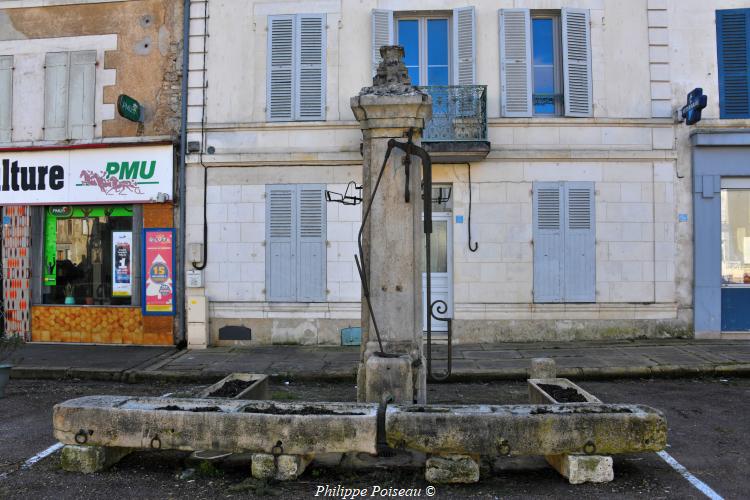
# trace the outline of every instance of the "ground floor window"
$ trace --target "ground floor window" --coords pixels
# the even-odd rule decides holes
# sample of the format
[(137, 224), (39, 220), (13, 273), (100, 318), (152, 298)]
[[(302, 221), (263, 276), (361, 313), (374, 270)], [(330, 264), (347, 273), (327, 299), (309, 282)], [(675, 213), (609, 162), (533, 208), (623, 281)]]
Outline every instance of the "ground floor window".
[(750, 284), (750, 189), (721, 189), (721, 231), (722, 253), (722, 283), (727, 284)]
[(135, 245), (133, 207), (124, 205), (111, 206), (76, 206), (46, 207), (44, 215), (44, 235), (42, 304), (91, 305), (134, 305), (134, 255), (138, 250)]

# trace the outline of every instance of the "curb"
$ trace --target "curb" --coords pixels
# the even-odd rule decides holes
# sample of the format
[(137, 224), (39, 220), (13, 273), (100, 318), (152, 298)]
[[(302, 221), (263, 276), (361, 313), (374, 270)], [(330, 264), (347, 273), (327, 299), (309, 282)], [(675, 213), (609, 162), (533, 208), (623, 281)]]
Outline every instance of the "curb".
[[(86, 368), (21, 366), (11, 368), (11, 379), (75, 379), (135, 383), (159, 382), (170, 383), (184, 382), (197, 383), (212, 383), (233, 372), (231, 371), (206, 371), (188, 370), (184, 371)], [(665, 365), (618, 367), (559, 367), (557, 376), (576, 380), (594, 380), (652, 378), (672, 378), (710, 376), (723, 376), (750, 377), (750, 363), (738, 363), (734, 364), (708, 364), (688, 366), (680, 365)], [(501, 369), (454, 372), (446, 383), (460, 382), (525, 381), (528, 377), (527, 369)], [(268, 374), (272, 381), (286, 381), (356, 383), (356, 369), (328, 372), (283, 372)]]

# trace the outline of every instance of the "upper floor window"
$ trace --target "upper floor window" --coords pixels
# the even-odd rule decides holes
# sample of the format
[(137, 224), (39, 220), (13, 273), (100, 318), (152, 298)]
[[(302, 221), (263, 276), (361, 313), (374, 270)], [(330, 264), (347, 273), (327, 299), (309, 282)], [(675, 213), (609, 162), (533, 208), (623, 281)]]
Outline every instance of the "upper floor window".
[(449, 18), (445, 17), (413, 17), (399, 18), (396, 23), (398, 44), (404, 47), (404, 61), (413, 85), (448, 85), (450, 81), (450, 51)]
[(267, 120), (272, 121), (298, 121), (325, 120), (326, 94), (326, 18), (325, 14), (269, 15), (268, 23), (267, 96)]
[(44, 140), (90, 139), (94, 137), (95, 120), (96, 68), (97, 52), (92, 50), (84, 51), (47, 53), (45, 57), (44, 116)]
[(561, 115), (563, 106), (562, 97), (562, 79), (560, 47), (561, 43), (559, 15), (551, 14), (536, 14), (532, 11), (532, 76), (533, 84), (532, 89), (533, 115)]
[(396, 13), (394, 23), (394, 12), (389, 10), (374, 9), (372, 13), (372, 71), (374, 75), (381, 60), (379, 50), (381, 46), (399, 44), (405, 48), (405, 62), (413, 85), (428, 86), (461, 85), (475, 85), (475, 14), (474, 7), (461, 7), (444, 14), (436, 13), (420, 15), (409, 13)]
[(748, 47), (750, 36), (750, 9), (716, 10), (716, 18), (719, 82), (720, 118), (750, 118), (750, 51)]
[(527, 9), (501, 9), (499, 13), (500, 36), (501, 110), (503, 117), (526, 117), (540, 115), (593, 116), (589, 10), (566, 8), (558, 12), (534, 11)]

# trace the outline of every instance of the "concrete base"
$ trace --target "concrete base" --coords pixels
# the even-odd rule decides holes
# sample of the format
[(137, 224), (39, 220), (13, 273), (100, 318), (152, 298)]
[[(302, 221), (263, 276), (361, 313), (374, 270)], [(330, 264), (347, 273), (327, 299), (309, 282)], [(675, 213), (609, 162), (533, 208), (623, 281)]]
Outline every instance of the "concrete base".
[(294, 455), (287, 455), (283, 454), (276, 456), (269, 454), (262, 453), (252, 454), (251, 474), (255, 479), (275, 479), (281, 481), (286, 481), (293, 480), (301, 475), (312, 460), (312, 456)]
[(63, 447), (61, 454), (61, 468), (69, 472), (92, 473), (104, 470), (118, 462), (133, 450), (126, 448), (91, 446), (67, 445)]
[(478, 461), (469, 456), (463, 455), (447, 455), (443, 456), (434, 456), (427, 459), (425, 466), (425, 477), (428, 482), (433, 483), (474, 483), (479, 481), (480, 473), (480, 469)]
[(564, 455), (549, 455), (545, 457), (549, 464), (559, 472), (563, 476), (569, 480), (570, 484), (580, 484), (588, 482), (595, 483), (605, 483), (614, 480), (613, 461), (612, 456), (588, 455)]
[(374, 355), (368, 358), (366, 364), (366, 387), (365, 392), (366, 402), (380, 403), (390, 395), (395, 403), (404, 403), (409, 404), (413, 403), (414, 397), (411, 361), (411, 356), (405, 355), (394, 358), (381, 357)]

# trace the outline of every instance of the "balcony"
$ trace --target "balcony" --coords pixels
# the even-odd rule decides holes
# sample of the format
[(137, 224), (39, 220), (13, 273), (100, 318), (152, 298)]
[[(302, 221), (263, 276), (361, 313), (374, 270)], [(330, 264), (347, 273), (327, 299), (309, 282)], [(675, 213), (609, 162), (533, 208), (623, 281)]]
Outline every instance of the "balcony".
[(460, 163), (482, 160), (488, 155), (490, 148), (487, 132), (486, 91), (487, 87), (483, 85), (463, 85), (461, 86), (427, 86), (417, 87), (432, 96), (433, 105), (432, 118), (426, 123), (422, 140), (425, 149), (430, 153), (433, 163)]

